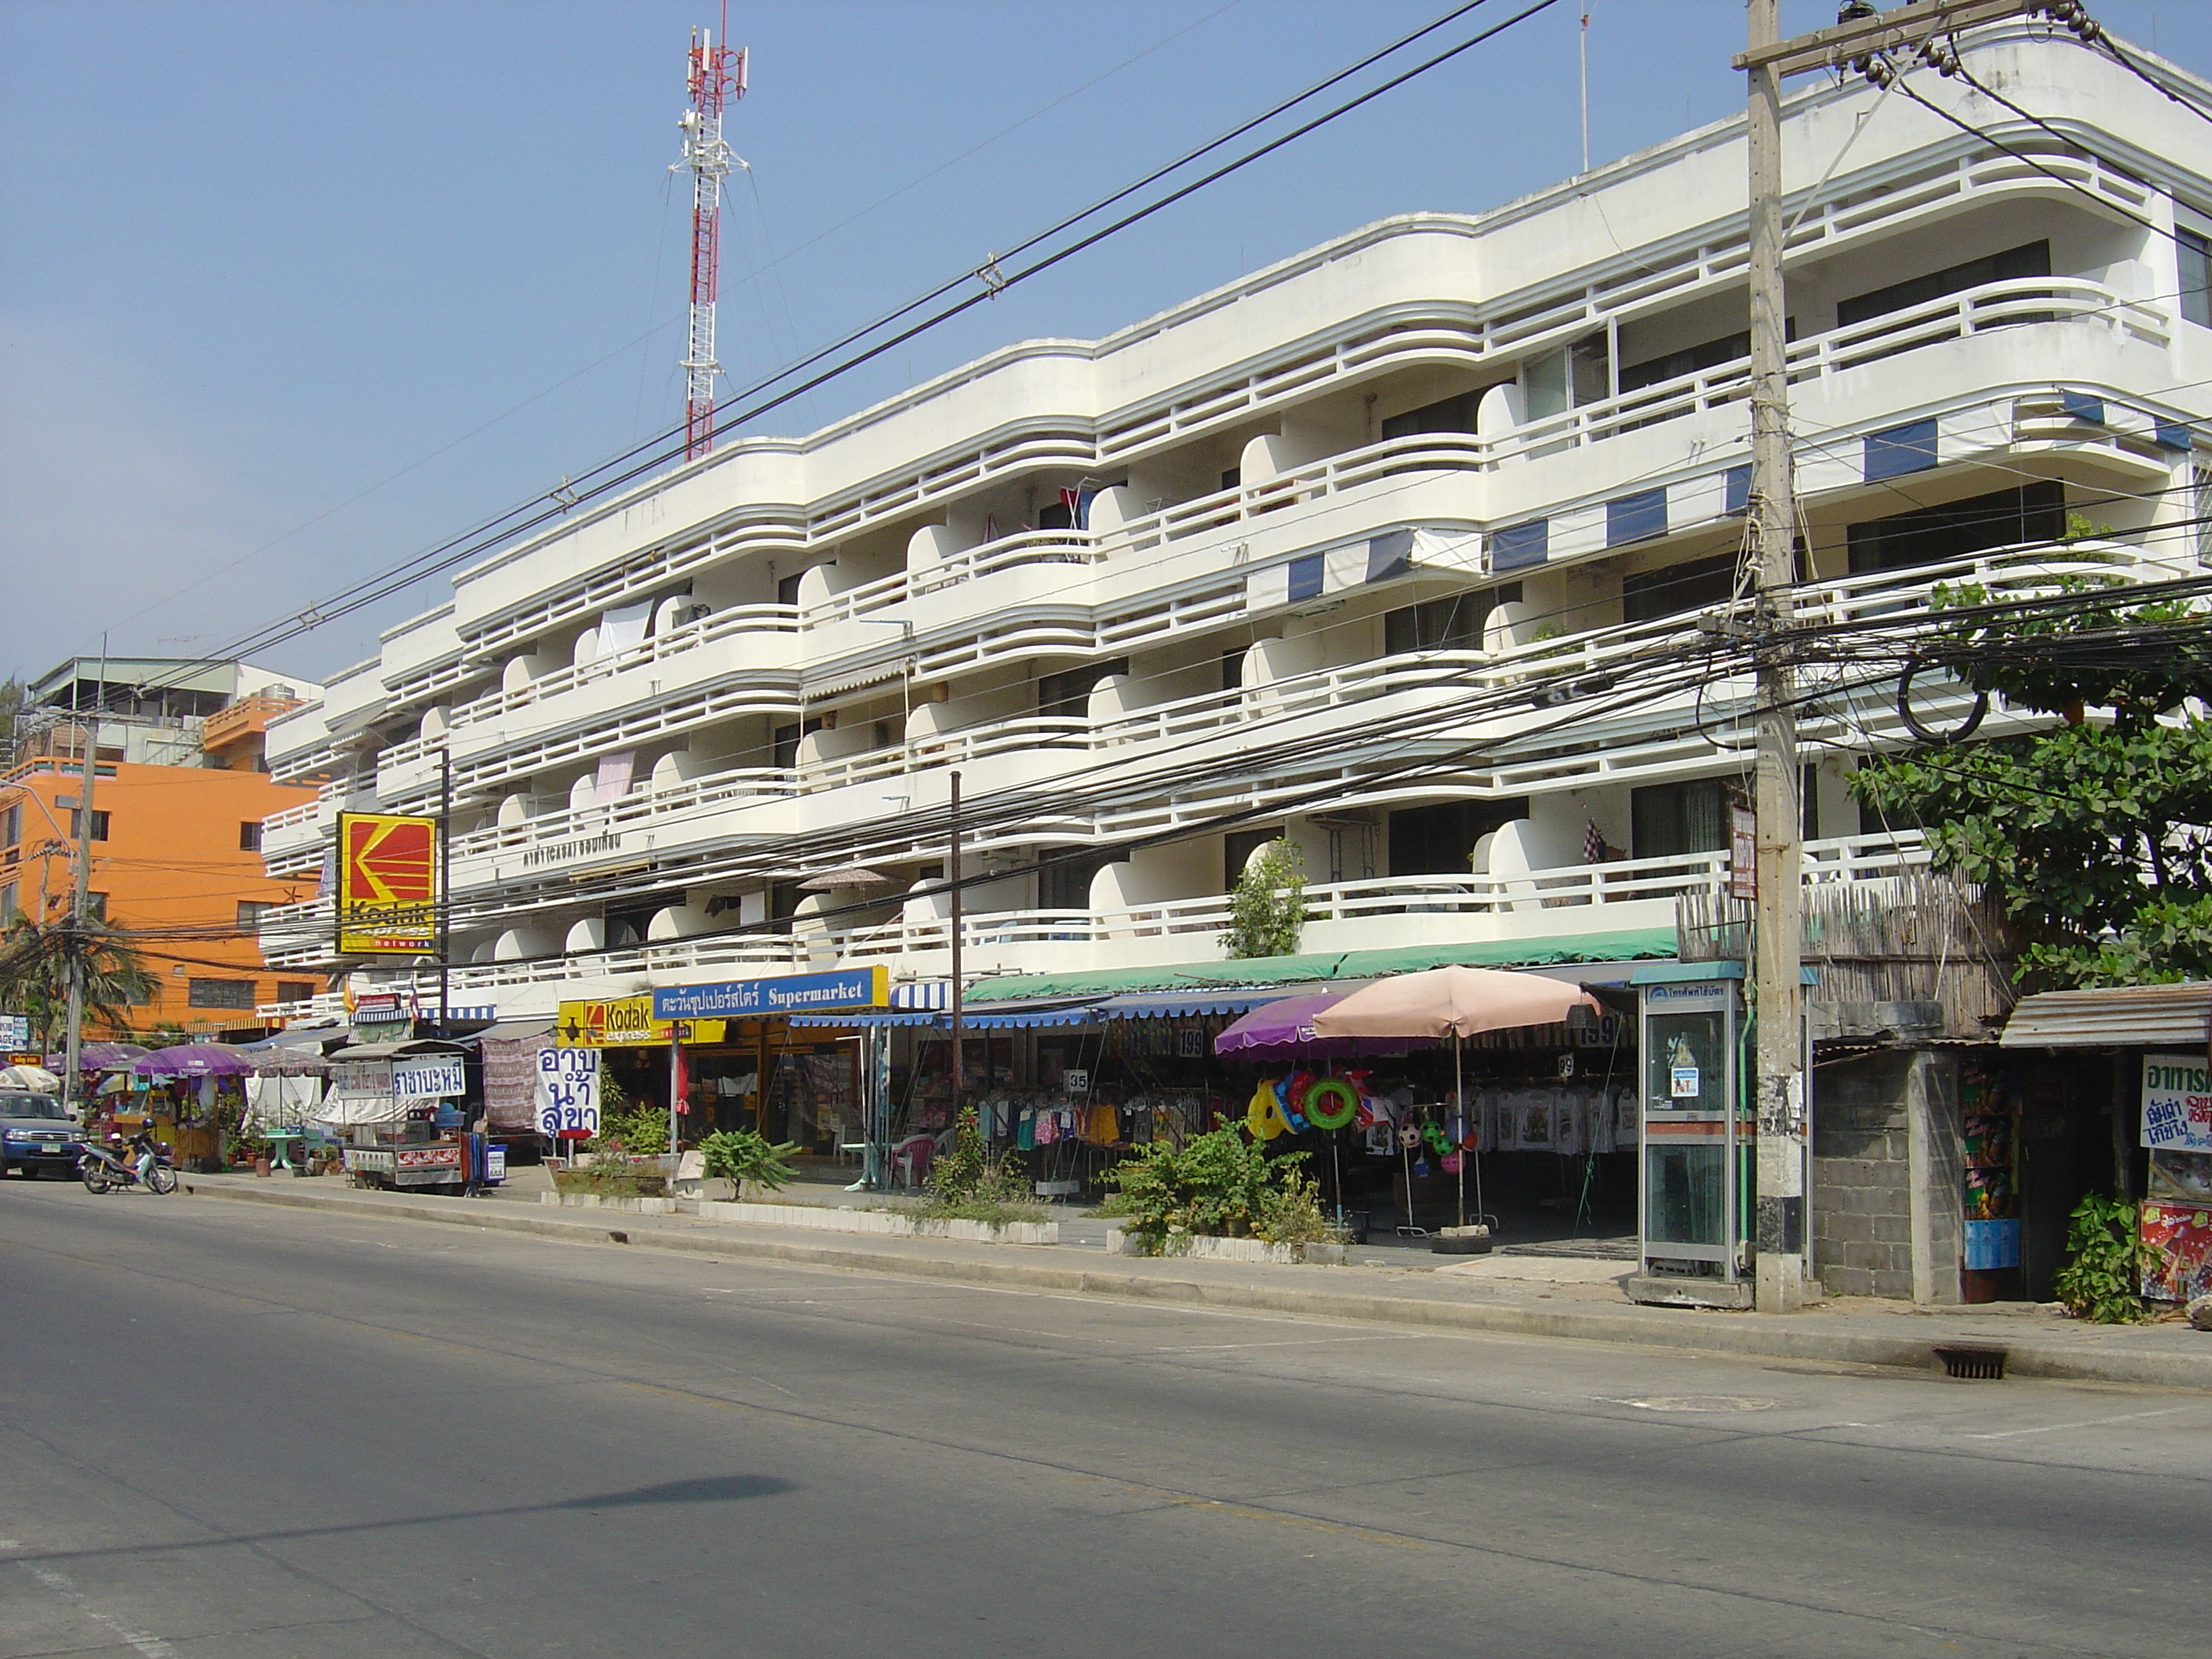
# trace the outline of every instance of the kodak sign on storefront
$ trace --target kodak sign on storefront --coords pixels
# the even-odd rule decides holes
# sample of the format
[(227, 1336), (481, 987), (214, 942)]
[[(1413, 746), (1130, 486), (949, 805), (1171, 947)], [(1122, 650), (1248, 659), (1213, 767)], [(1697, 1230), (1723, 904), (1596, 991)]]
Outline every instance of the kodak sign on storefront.
[(435, 951), (440, 879), (434, 817), (349, 812), (339, 814), (337, 910), (337, 950), (343, 955), (423, 955)]

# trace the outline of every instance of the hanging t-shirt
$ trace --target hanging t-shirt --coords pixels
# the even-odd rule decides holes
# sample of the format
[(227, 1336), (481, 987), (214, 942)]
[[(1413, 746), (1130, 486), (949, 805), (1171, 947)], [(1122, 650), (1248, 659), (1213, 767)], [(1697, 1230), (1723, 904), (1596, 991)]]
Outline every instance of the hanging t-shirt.
[(1589, 1108), (1584, 1091), (1577, 1090), (1561, 1090), (1553, 1093), (1553, 1150), (1565, 1156), (1578, 1157), (1588, 1150)]

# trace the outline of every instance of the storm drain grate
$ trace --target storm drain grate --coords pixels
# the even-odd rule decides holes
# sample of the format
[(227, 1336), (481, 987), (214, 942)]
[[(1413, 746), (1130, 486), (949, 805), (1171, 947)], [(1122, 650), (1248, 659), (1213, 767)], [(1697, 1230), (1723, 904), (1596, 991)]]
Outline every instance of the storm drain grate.
[(626, 1231), (609, 1230), (608, 1236), (611, 1243), (627, 1244), (630, 1242), (629, 1234)]
[(2008, 1351), (2001, 1347), (1973, 1346), (1937, 1346), (1931, 1351), (1945, 1377), (1963, 1380), (2002, 1380)]

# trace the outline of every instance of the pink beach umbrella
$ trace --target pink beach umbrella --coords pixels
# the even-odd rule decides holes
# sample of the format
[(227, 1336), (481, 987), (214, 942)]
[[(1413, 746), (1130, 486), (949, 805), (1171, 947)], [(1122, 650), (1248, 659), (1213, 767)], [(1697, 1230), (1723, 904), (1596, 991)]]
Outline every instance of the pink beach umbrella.
[[(1562, 1023), (1577, 1006), (1600, 1012), (1596, 999), (1579, 987), (1540, 975), (1452, 965), (1380, 980), (1310, 1015), (1310, 1027), (1320, 1038), (1384, 1037), (1451, 1038), (1454, 1054), (1455, 1096), (1464, 1120), (1466, 1109), (1461, 1061), (1461, 1039), (1485, 1031)], [(1468, 1152), (1460, 1164), (1458, 1224), (1465, 1226), (1465, 1170)], [(1479, 1159), (1476, 1172), (1477, 1211), (1482, 1205)], [(1407, 1206), (1411, 1221), (1412, 1200), (1409, 1179)]]

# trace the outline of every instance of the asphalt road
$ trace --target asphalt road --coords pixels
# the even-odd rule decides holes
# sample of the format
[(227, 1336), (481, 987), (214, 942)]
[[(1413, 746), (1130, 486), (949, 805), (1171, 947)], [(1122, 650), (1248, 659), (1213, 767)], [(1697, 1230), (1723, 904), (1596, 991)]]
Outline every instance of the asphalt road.
[(2203, 1551), (2212, 1503), (2212, 1396), (2037, 1382), (1969, 1383), (1561, 1342), (1419, 1333), (567, 1244), (504, 1234), (9, 1181), (0, 1205), (0, 1656), (109, 1653), (152, 1659), (451, 1656), (1393, 1656), (2169, 1655), (2206, 1651)]

